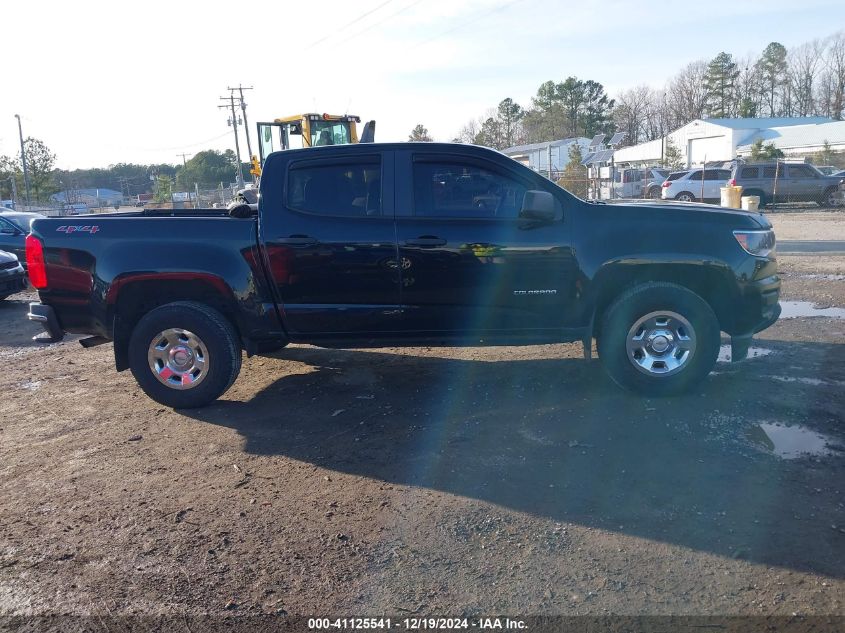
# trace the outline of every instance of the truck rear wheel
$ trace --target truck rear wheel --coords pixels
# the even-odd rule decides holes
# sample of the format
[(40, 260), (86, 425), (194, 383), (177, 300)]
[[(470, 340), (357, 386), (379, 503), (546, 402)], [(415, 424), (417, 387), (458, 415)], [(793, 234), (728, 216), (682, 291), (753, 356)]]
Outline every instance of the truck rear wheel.
[(129, 360), (130, 370), (141, 388), (152, 399), (166, 406), (177, 408), (191, 408), (204, 406), (221, 396), (235, 382), (241, 366), (241, 350), (234, 327), (220, 312), (204, 304), (195, 302), (175, 302), (158, 307), (142, 317), (132, 332), (129, 343)]
[(664, 282), (649, 282), (631, 288), (615, 300), (605, 313), (597, 342), (599, 357), (611, 378), (622, 387), (644, 395), (665, 396), (685, 392), (703, 380), (715, 365), (720, 345), (720, 330), (717, 318), (707, 302), (690, 290), (676, 284)]

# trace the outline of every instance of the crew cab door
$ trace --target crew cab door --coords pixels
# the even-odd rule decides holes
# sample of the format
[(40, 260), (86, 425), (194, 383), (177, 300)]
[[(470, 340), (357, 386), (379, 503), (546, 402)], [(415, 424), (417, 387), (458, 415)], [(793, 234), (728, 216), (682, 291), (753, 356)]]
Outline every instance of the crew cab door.
[(271, 155), (265, 168), (261, 191), (259, 233), (264, 248), (266, 264), (276, 290), (285, 325), (291, 333), (323, 334), (348, 333), (375, 334), (396, 328), (399, 317), (399, 277), (393, 215), (392, 152), (370, 154), (335, 152), (314, 152), (310, 150), (292, 150)]
[(422, 150), (396, 151), (397, 196), (396, 225), (399, 248), (404, 331), (462, 334), (545, 330), (563, 327), (573, 315), (573, 292), (576, 267), (569, 241), (570, 229), (560, 208), (556, 220), (543, 222), (518, 217), (526, 190), (541, 189), (561, 195), (563, 190), (521, 166), (459, 154), (440, 154)]

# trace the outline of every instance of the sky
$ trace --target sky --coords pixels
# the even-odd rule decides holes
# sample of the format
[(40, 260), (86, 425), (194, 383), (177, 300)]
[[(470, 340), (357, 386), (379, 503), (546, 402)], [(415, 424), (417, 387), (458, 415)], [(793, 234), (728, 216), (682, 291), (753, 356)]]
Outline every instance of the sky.
[[(425, 125), (435, 140), (449, 141), (469, 122), (508, 96), (527, 107), (541, 82), (574, 76), (601, 82), (610, 94), (644, 83), (659, 88), (688, 61), (710, 59), (723, 50), (740, 57), (758, 53), (772, 40), (789, 47), (829, 35), (845, 25), (845, 1), (833, 0), (734, 0), (722, 3), (592, 0), (377, 0), (301, 2), (252, 0), (244, 3), (188, 0), (100, 1), (13, 1), (4, 4), (0, 32), (3, 89), (0, 93), (0, 155), (20, 152), (16, 114), (20, 114), (24, 135), (42, 139), (58, 157), (56, 165), (64, 169), (101, 167), (120, 162), (177, 163), (203, 149), (234, 149), (234, 141), (220, 97), (229, 95), (227, 87), (241, 84), (255, 89), (245, 92), (253, 146), (256, 122), (303, 112), (349, 113), (377, 121), (376, 140), (402, 142), (417, 123)], [(242, 157), (246, 160), (246, 142), (241, 135)]]

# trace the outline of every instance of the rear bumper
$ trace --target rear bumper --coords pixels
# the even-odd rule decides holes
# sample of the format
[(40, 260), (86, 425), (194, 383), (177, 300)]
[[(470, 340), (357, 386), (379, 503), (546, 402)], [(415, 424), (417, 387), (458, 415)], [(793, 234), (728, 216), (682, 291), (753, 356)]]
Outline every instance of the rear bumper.
[(64, 336), (64, 332), (60, 326), (55, 312), (51, 306), (46, 305), (39, 303), (29, 303), (29, 312), (27, 316), (29, 320), (36, 321), (40, 323), (49, 337), (49, 341), (53, 342), (61, 340)]

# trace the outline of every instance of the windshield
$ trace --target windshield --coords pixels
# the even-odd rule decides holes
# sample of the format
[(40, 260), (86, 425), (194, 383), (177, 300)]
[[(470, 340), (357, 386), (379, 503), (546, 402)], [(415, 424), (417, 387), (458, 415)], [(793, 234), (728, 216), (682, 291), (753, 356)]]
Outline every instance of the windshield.
[(312, 146), (335, 145), (347, 144), (351, 142), (351, 138), (350, 123), (346, 121), (325, 121), (317, 120), (311, 122), (310, 129), (310, 141)]

